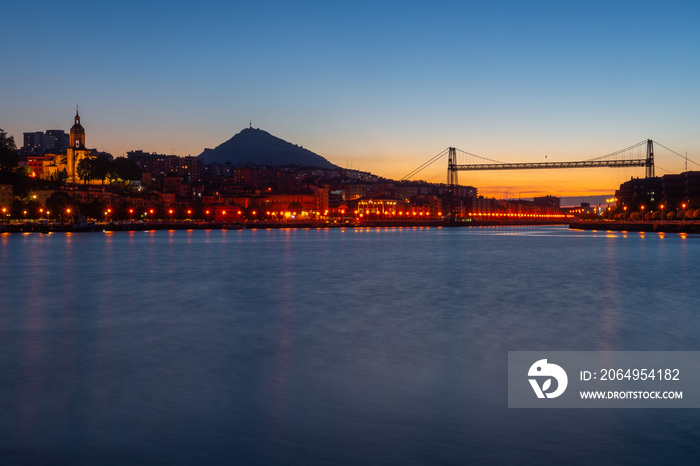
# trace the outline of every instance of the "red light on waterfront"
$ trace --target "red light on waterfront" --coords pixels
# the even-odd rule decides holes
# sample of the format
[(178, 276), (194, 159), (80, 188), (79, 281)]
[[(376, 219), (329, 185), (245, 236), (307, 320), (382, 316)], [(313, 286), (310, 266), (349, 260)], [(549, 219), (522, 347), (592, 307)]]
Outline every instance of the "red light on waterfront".
[(154, 210), (152, 209), (150, 209), (149, 212), (151, 215), (154, 214)]
[(173, 210), (171, 208), (169, 211), (170, 216), (171, 215), (173, 214)]
[(189, 215), (191, 215), (191, 210), (188, 210), (187, 213)]
[(226, 215), (226, 211), (224, 209), (222, 212), (222, 215)]

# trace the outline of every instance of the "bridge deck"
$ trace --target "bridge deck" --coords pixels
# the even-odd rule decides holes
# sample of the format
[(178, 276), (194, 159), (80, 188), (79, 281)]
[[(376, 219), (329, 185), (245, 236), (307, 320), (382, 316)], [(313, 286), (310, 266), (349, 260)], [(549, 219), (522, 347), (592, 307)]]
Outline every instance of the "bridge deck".
[(448, 170), (470, 171), (477, 170), (501, 170), (524, 169), (546, 169), (569, 168), (584, 168), (607, 167), (619, 168), (620, 167), (643, 167), (647, 165), (647, 159), (632, 159), (630, 160), (609, 160), (587, 161), (565, 162), (546, 162), (524, 163), (501, 163), (479, 164), (449, 164)]

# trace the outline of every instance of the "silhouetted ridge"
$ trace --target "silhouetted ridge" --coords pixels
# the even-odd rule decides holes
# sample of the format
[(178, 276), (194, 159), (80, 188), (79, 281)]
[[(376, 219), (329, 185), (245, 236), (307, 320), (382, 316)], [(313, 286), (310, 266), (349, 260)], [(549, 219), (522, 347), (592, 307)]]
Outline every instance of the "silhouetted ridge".
[(323, 157), (304, 148), (290, 143), (272, 135), (261, 129), (246, 128), (227, 141), (221, 144), (214, 149), (207, 148), (198, 156), (206, 164), (218, 162), (223, 163), (229, 162), (233, 165), (244, 165), (248, 164), (274, 166), (300, 165), (305, 166), (313, 166), (325, 168), (338, 168)]

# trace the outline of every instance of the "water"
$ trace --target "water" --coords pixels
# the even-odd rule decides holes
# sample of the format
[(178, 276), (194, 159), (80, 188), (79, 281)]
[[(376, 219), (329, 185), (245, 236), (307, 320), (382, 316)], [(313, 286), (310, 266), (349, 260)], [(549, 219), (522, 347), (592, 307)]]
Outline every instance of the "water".
[(433, 228), (136, 232), (0, 235), (0, 464), (34, 465), (281, 464), (327, 465), (602, 464), (696, 464), (700, 454), (700, 411), (680, 409), (525, 410), (507, 409), (507, 350), (700, 350), (700, 266), (700, 238), (691, 236), (570, 231), (562, 227), (503, 227), (499, 228)]

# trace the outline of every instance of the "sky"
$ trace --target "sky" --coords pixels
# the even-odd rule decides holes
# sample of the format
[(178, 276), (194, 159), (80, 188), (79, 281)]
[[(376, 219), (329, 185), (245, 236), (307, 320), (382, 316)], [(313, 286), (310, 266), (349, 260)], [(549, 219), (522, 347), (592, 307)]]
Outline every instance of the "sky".
[[(69, 131), (78, 104), (88, 146), (120, 156), (131, 150), (194, 156), (225, 141), (249, 125), (316, 152), (336, 164), (399, 179), (448, 147), (504, 162), (571, 161), (592, 159), (650, 138), (700, 163), (700, 29), (700, 1), (439, 1), (197, 1), (50, 2), (25, 0), (1, 4), (3, 65), (0, 69), (0, 126), (22, 144), (22, 133), (56, 128)], [(645, 172), (640, 168), (478, 172), (459, 172), (460, 183), (479, 187), (479, 194), (523, 198), (547, 194), (565, 196), (613, 193), (620, 183)], [(684, 170), (683, 158), (657, 147), (657, 174), (677, 173)], [(446, 157), (417, 176), (431, 182), (446, 182)]]

